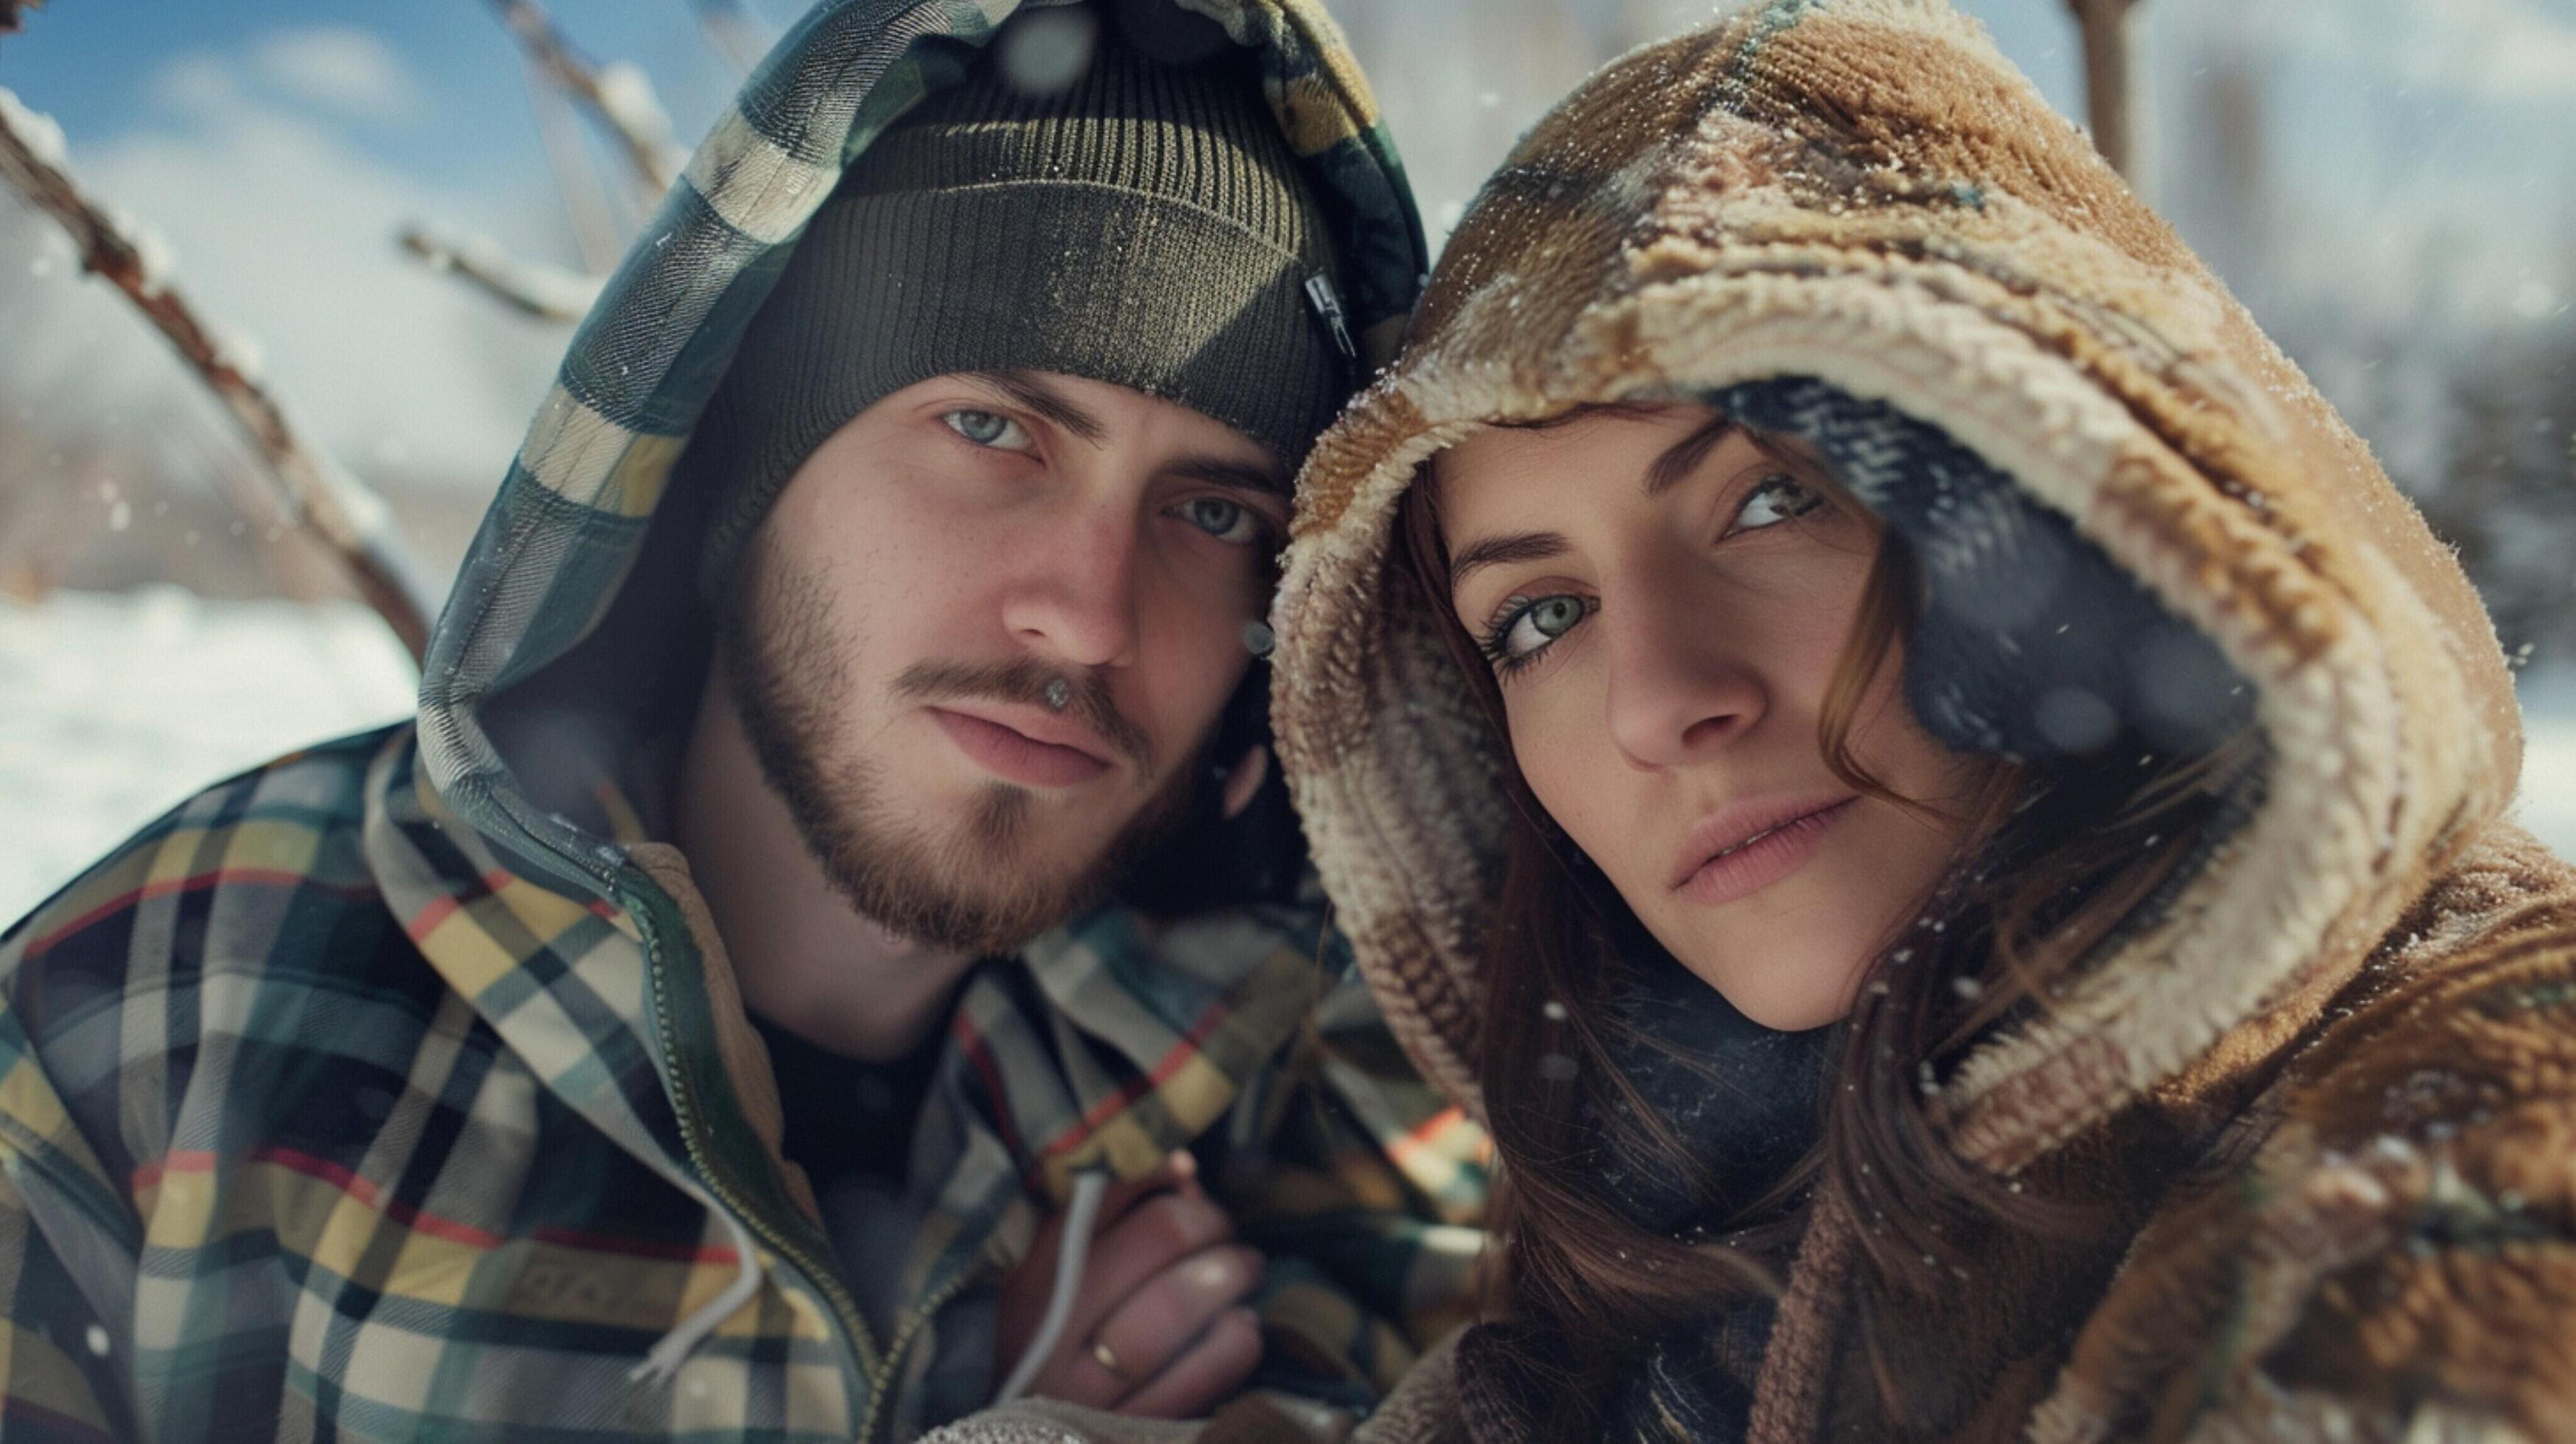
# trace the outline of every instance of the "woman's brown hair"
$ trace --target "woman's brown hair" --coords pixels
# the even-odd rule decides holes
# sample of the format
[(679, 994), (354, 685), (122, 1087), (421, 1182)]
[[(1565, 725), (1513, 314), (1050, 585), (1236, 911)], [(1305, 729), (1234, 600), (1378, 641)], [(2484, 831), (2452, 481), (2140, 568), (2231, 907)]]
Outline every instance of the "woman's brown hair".
[[(1770, 1294), (1818, 1180), (1826, 1180), (1865, 1224), (1858, 1243), (1882, 1290), (1923, 1297), (1953, 1268), (1962, 1241), (2003, 1231), (2077, 1239), (2106, 1226), (2097, 1209), (2024, 1189), (1962, 1160), (1944, 1143), (1930, 1100), (1968, 1046), (2000, 1021), (2045, 1008), (2070, 971), (2116, 935), (2192, 858), (2243, 755), (2241, 739), (2194, 758), (2150, 758), (2121, 738), (2088, 756), (2036, 765), (1991, 757), (1958, 815), (1966, 840), (1951, 867), (1866, 966), (1818, 1102), (1816, 1145), (1750, 1203), (1675, 1238), (1640, 1227), (1603, 1195), (1600, 1166), (1612, 1155), (1686, 1179), (1702, 1176), (1691, 1152), (1646, 1103), (1616, 1061), (1647, 1042), (1622, 1030), (1612, 996), (1659, 947), (1600, 873), (1586, 865), (1533, 797), (1512, 760), (1501, 692), (1489, 662), (1453, 612), (1434, 465), (1427, 465), (1399, 508), (1389, 587), (1415, 586), (1491, 726), (1513, 809), (1499, 893), (1483, 932), (1477, 1072), (1502, 1164), (1497, 1218), (1507, 1310), (1542, 1327), (1549, 1346), (1520, 1360), (1548, 1385), (1547, 1437), (1578, 1437), (1598, 1430), (1597, 1408), (1648, 1341), (1728, 1295)], [(1910, 546), (1826, 477), (1829, 501), (1870, 523), (1877, 551), (1822, 706), (1820, 743), (1826, 763), (1848, 787), (1911, 809), (1929, 805), (1891, 792), (1852, 753), (1852, 730), (1873, 685), (1917, 620), (1922, 590)], [(1877, 1370), (1891, 1417), (1904, 1417), (1902, 1370)], [(1642, 407), (1591, 407), (1542, 425)]]

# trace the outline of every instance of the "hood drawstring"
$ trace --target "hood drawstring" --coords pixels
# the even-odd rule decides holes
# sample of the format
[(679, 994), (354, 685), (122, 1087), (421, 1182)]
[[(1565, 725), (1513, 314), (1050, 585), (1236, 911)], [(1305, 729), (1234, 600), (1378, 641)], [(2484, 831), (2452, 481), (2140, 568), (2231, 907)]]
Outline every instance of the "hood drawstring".
[[(1111, 1177), (1106, 1171), (1088, 1170), (1075, 1175), (1048, 1304), (1038, 1328), (1013, 1371), (993, 1400), (996, 1406), (1021, 1398), (1057, 1345), (1070, 1318), (1098, 1214)], [(725, 1289), (661, 1338), (627, 1377), (634, 1382), (661, 1384), (672, 1380), (691, 1351), (755, 1295), (764, 1277), (756, 1240), (740, 1219), (692, 1184), (687, 1189), (724, 1224), (740, 1261), (740, 1271)]]
[(689, 1354), (726, 1319), (754, 1298), (764, 1277), (756, 1240), (747, 1227), (730, 1210), (692, 1184), (687, 1189), (724, 1224), (741, 1265), (735, 1278), (721, 1292), (660, 1339), (628, 1376), (631, 1381), (659, 1384), (672, 1380)]
[(1009, 1403), (1023, 1395), (1056, 1347), (1068, 1322), (1085, 1264), (1095, 1222), (1110, 1179), (1106, 1171), (1090, 1170), (1075, 1175), (1059, 1250), (1051, 1294), (1040, 1324), (1013, 1370), (991, 1402), (996, 1406)]

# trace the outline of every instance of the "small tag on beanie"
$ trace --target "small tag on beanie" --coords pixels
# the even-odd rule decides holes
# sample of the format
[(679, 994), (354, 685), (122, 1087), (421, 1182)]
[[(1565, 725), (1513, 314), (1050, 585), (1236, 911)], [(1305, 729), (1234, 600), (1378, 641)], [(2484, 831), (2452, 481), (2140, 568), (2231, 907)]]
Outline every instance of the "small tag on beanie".
[(1315, 310), (1326, 326), (1337, 349), (1347, 361), (1358, 361), (1358, 351), (1348, 328), (1346, 314), (1330, 277), (1318, 272), (1306, 281), (1305, 290)]

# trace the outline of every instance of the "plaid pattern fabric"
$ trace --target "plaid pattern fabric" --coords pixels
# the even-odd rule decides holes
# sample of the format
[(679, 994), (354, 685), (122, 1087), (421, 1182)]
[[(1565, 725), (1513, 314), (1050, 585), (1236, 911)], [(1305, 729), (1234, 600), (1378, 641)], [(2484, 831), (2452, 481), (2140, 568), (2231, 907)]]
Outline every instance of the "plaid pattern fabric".
[[(978, 1405), (991, 1389), (989, 1290), (1084, 1167), (1132, 1174), (1189, 1145), (1278, 1261), (1263, 1301), (1274, 1347), (1262, 1381), (1355, 1401), (1393, 1376), (1463, 1288), (1483, 1176), (1478, 1137), (1407, 1076), (1343, 956), (1321, 937), (1321, 902), (1168, 921), (1108, 906), (969, 977), (918, 1131), (911, 1171), (919, 1223), (887, 1329), (871, 1328), (834, 1269), (827, 1235), (752, 1122), (720, 1039), (745, 1030), (730, 991), (711, 990), (680, 886), (647, 874), (627, 845), (541, 806), (516, 785), (483, 711), (495, 693), (545, 670), (604, 616), (635, 563), (671, 463), (798, 233), (847, 160), (993, 35), (1014, 0), (825, 0), (778, 46), (707, 140), (582, 329), (476, 541), (431, 645), (417, 723), (319, 747), (218, 785), (174, 809), (0, 938), (0, 1416), (9, 1438), (899, 1439)], [(1186, 0), (1258, 52), (1265, 94), (1336, 218), (1354, 329), (1383, 349), (1411, 298), (1424, 251), (1400, 167), (1335, 30), (1308, 0)], [(758, 1287), (660, 1383), (629, 1378), (644, 1353), (751, 1270)]]
[[(1354, 975), (1320, 944), (1312, 906), (1159, 924), (1114, 906), (1084, 917), (969, 979), (925, 1110), (913, 1170), (925, 1220), (897, 1291), (911, 1302), (891, 1338), (871, 1337), (716, 1056), (708, 996), (667, 894), (616, 907), (554, 892), (511, 871), (426, 788), (409, 727), (322, 746), (210, 789), (147, 829), (0, 939), (0, 1293), (9, 1300), (1, 1415), (12, 1438), (420, 1437), (901, 1438), (978, 1406), (994, 1382), (979, 1336), (942, 1339), (1087, 1166), (1132, 1174), (1189, 1145), (1277, 1263), (1260, 1302), (1275, 1346), (1261, 1382), (1345, 1403), (1374, 1397), (1464, 1300), (1482, 1185), (1481, 1141), (1404, 1074)], [(663, 1386), (628, 1381), (642, 1352), (732, 1281), (743, 1262), (709, 1202), (744, 1215), (759, 1242), (767, 1283)]]

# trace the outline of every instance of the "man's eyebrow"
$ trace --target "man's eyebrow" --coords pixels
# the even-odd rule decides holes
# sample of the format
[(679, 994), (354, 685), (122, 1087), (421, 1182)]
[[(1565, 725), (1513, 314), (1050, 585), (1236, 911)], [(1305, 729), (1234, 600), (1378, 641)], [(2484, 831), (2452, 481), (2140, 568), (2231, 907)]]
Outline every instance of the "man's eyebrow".
[(1279, 466), (1238, 462), (1212, 456), (1189, 456), (1174, 461), (1160, 468), (1165, 475), (1286, 499), (1292, 496), (1291, 480)]
[(1660, 495), (1687, 477), (1728, 434), (1740, 428), (1731, 418), (1720, 415), (1713, 418), (1663, 452), (1648, 468), (1643, 491), (1649, 499)]
[(1562, 535), (1552, 532), (1503, 534), (1479, 540), (1458, 553), (1451, 563), (1451, 587), (1453, 596), (1472, 572), (1494, 565), (1547, 559), (1563, 554), (1569, 547)]
[(1066, 430), (1087, 443), (1098, 444), (1106, 435), (1106, 426), (1096, 416), (1034, 374), (1016, 369), (966, 372), (965, 376), (998, 392), (1016, 404)]

